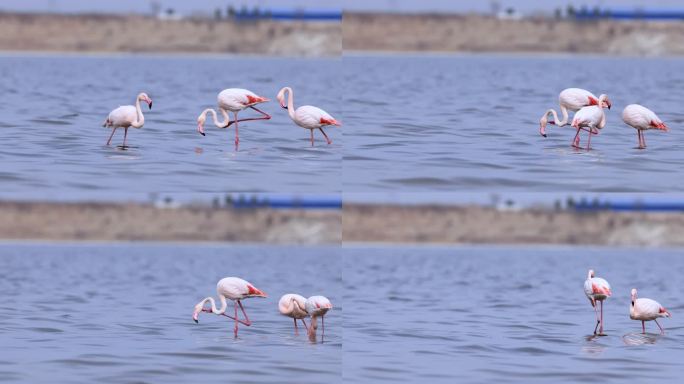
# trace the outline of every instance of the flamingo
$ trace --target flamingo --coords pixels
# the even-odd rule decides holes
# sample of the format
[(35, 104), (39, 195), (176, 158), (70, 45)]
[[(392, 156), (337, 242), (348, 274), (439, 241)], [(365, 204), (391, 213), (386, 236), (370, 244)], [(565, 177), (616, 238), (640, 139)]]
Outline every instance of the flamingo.
[(627, 125), (631, 126), (637, 130), (639, 144), (638, 149), (645, 149), (646, 145), (644, 133), (645, 130), (654, 129), (668, 131), (667, 125), (651, 110), (638, 104), (631, 104), (624, 108), (622, 115), (623, 120)]
[(646, 298), (637, 298), (637, 291), (634, 287), (631, 291), (630, 319), (635, 320), (640, 320), (642, 323), (642, 333), (645, 333), (645, 321), (649, 321), (653, 320), (661, 330), (661, 333), (665, 333), (663, 329), (657, 321), (657, 318), (662, 317), (671, 317), (671, 315), (664, 307), (654, 300)]
[[(238, 330), (238, 323), (248, 326), (252, 324), (247, 315), (241, 302), (242, 299), (253, 297), (267, 297), (266, 293), (256, 288), (250, 283), (238, 277), (227, 277), (220, 280), (217, 284), (217, 293), (221, 302), (221, 308), (217, 310), (213, 297), (207, 297), (202, 300), (194, 307), (193, 320), (198, 323), (199, 312), (210, 312), (219, 315), (225, 316), (235, 321), (234, 333), (237, 338)], [(234, 317), (226, 314), (227, 304), (226, 298), (234, 301)], [(238, 304), (246, 320), (239, 320), (237, 311)], [(209, 301), (212, 308), (204, 308), (204, 304)]]
[[(596, 313), (597, 323), (593, 333), (596, 335), (596, 330), (600, 324), (599, 334), (603, 334), (603, 301), (612, 295), (610, 285), (605, 279), (596, 277), (594, 271), (589, 269), (587, 279), (584, 284), (584, 291)], [(600, 302), (600, 318), (596, 305), (596, 301)]]
[(546, 130), (548, 115), (552, 113), (554, 120), (548, 122), (548, 124), (556, 125), (560, 127), (568, 124), (568, 111), (575, 112), (586, 106), (597, 105), (601, 104), (610, 109), (612, 105), (607, 95), (603, 94), (597, 98), (594, 94), (586, 90), (578, 88), (567, 88), (559, 93), (559, 104), (563, 119), (559, 120), (557, 113), (554, 109), (548, 109), (540, 119), (540, 133), (543, 137), (547, 137)]
[(301, 320), (307, 330), (307, 326), (304, 320), (304, 318), (308, 317), (308, 314), (306, 310), (306, 298), (300, 295), (291, 293), (283, 295), (279, 301), (278, 307), (281, 314), (285, 316), (291, 317), (294, 321), (295, 333), (297, 333), (297, 319)]
[[(272, 117), (254, 106), (268, 101), (269, 99), (257, 95), (249, 90), (237, 88), (224, 89), (217, 96), (218, 108), (225, 119), (221, 122), (218, 121), (216, 111), (210, 108), (204, 110), (199, 116), (197, 120), (198, 126), (197, 131), (203, 136), (205, 136), (204, 125), (207, 113), (211, 113), (213, 117), (214, 123), (218, 128), (226, 128), (235, 122), (235, 147), (237, 150), (239, 143), (239, 139), (238, 122), (256, 120), (268, 120)], [(238, 113), (246, 108), (250, 108), (262, 114), (262, 117), (250, 118), (238, 120)], [(231, 122), (227, 111), (233, 112), (235, 120)]]
[(572, 123), (572, 127), (576, 128), (577, 130), (572, 146), (579, 149), (580, 137), (580, 130), (584, 130), (589, 133), (587, 146), (586, 149), (590, 149), (591, 134), (598, 134), (600, 129), (604, 128), (606, 124), (606, 117), (603, 109), (605, 104), (600, 101), (598, 105), (587, 106), (580, 109), (574, 116)]
[(113, 127), (112, 132), (106, 144), (108, 147), (117, 128), (121, 127), (125, 128), (124, 141), (122, 149), (126, 148), (127, 131), (129, 127), (140, 128), (144, 125), (145, 120), (140, 105), (141, 100), (147, 103), (150, 110), (152, 107), (152, 99), (144, 92), (137, 95), (135, 106), (129, 105), (125, 106), (121, 106), (111, 111), (104, 122), (103, 127)]
[[(293, 100), (293, 90), (289, 87), (283, 87), (277, 95), (281, 107), (288, 110), (288, 114), (293, 121), (302, 128), (309, 129), (311, 134), (311, 146), (314, 147), (314, 137), (313, 133), (315, 129), (319, 129), (324, 136), (328, 144), (332, 143), (325, 132), (323, 131), (323, 127), (331, 125), (337, 126), (341, 126), (342, 124), (325, 111), (317, 107), (305, 105), (300, 107), (295, 110)], [(288, 92), (288, 101), (285, 105), (285, 93)]]
[(321, 316), (322, 328), (322, 339), (324, 336), (324, 316), (329, 310), (333, 308), (332, 304), (326, 297), (322, 296), (311, 296), (306, 300), (305, 305), (306, 311), (311, 317), (311, 323), (308, 329), (308, 333), (310, 341), (315, 341), (316, 337), (317, 327), (317, 318)]

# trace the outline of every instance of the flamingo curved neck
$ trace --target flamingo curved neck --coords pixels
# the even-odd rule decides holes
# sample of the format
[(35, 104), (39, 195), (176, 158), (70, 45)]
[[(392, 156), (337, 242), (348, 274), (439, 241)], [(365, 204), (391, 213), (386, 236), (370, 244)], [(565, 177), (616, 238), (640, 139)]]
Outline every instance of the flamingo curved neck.
[(230, 119), (225, 110), (221, 109), (221, 111), (224, 117), (224, 121), (223, 122), (219, 122), (217, 114), (215, 110), (211, 108), (207, 108), (209, 109), (205, 109), (202, 113), (202, 116), (206, 116), (207, 113), (210, 113), (212, 115), (214, 123), (218, 128), (223, 128), (227, 127), (230, 122)]
[(136, 107), (136, 111), (137, 119), (135, 122), (131, 123), (131, 126), (138, 128), (142, 127), (144, 124), (144, 117), (140, 104), (140, 98), (137, 98), (135, 106)]
[(227, 308), (227, 302), (225, 297), (221, 295), (219, 296), (221, 303), (221, 308), (217, 309), (214, 298), (213, 297), (209, 297), (205, 298), (202, 302), (202, 308), (206, 302), (209, 301), (211, 305), (211, 307), (212, 313), (220, 315), (221, 314), (225, 313), (225, 312)]
[(568, 110), (562, 105), (561, 104), (560, 109), (563, 119), (559, 119), (557, 112), (553, 109), (548, 109), (544, 116), (544, 120), (546, 120), (550, 112), (553, 116), (555, 125), (560, 127), (568, 124)]
[(287, 92), (288, 96), (288, 103), (287, 105), (288, 113), (292, 120), (295, 120), (295, 111), (293, 99), (293, 90), (289, 87), (285, 87), (285, 92)]

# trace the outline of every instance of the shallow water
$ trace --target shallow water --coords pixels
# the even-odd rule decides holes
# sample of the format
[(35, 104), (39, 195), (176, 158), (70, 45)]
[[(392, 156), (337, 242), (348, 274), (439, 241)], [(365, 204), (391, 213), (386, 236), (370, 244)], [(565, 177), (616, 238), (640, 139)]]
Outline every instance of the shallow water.
[[(386, 190), (420, 191), (453, 190), (490, 191), (495, 188), (500, 191), (654, 191), (684, 191), (682, 172), (684, 165), (684, 114), (680, 89), (684, 86), (683, 60), (678, 58), (638, 59), (634, 58), (560, 57), (476, 55), (472, 56), (411, 56), (347, 57), (344, 61), (344, 115), (345, 121), (344, 192), (360, 192)], [(607, 115), (607, 126), (591, 140), (592, 150), (574, 150), (570, 145), (575, 132), (569, 127), (549, 127), (547, 139), (539, 136), (539, 118), (548, 107), (558, 109), (558, 93), (569, 86), (588, 89), (597, 94), (608, 93), (614, 105)], [(638, 103), (651, 107), (671, 128), (670, 132), (646, 131), (647, 150), (637, 150), (636, 131), (621, 121), (622, 108), (631, 103)], [(586, 144), (586, 136), (582, 136), (582, 145)]]
[[(268, 58), (155, 56), (6, 56), (0, 56), (0, 139), (3, 143), (0, 153), (0, 183), (3, 195), (11, 197), (44, 196), (41, 191), (58, 189), (62, 193), (89, 197), (97, 194), (112, 197), (112, 190), (120, 193), (249, 191), (288, 192), (335, 192), (341, 189), (342, 132), (339, 128), (326, 129), (334, 144), (328, 146), (319, 132), (316, 136), (316, 147), (310, 147), (309, 131), (296, 126), (278, 105), (275, 96), (282, 86), (289, 85), (295, 89), (295, 105), (313, 104), (340, 118), (339, 59), (290, 59)], [(240, 123), (240, 151), (234, 151), (234, 129), (217, 129), (210, 120), (205, 127), (208, 136), (202, 137), (196, 132), (198, 115), (206, 108), (216, 108), (216, 97), (221, 90), (229, 87), (247, 88), (274, 101), (259, 107), (274, 117), (269, 121), (253, 121)], [(123, 141), (123, 130), (118, 129), (110, 147), (104, 146), (111, 130), (101, 126), (110, 111), (120, 105), (134, 104), (136, 94), (146, 91), (153, 100), (153, 110), (143, 106), (146, 121), (142, 129), (128, 129), (128, 151), (117, 148)], [(255, 111), (242, 111), (240, 118), (258, 116)]]
[[(681, 250), (658, 250), (633, 248), (533, 247), (414, 247), (381, 246), (377, 247), (344, 247), (344, 369), (345, 379), (351, 382), (415, 382), (419, 381), (484, 383), (499, 382), (583, 382), (594, 380), (605, 382), (623, 382), (629, 379), (645, 382), (680, 382), (684, 358), (684, 328), (680, 320), (684, 305), (680, 289), (684, 284), (684, 261)], [(614, 293), (604, 307), (605, 332), (608, 336), (593, 338), (595, 315), (582, 289), (589, 267), (610, 282)], [(630, 289), (638, 287), (640, 296), (656, 299), (672, 312), (673, 318), (658, 320), (666, 331), (665, 335), (658, 334), (656, 324), (647, 322), (647, 335), (641, 335), (641, 323), (629, 319)]]
[[(32, 245), (0, 244), (0, 290), (3, 294), (0, 306), (0, 343), (2, 350), (0, 361), (0, 382), (143, 382), (192, 383), (224, 381), (250, 383), (279, 383), (296, 382), (329, 383), (341, 381), (341, 263), (335, 247), (275, 247), (255, 246), (94, 244), (90, 245)], [(254, 324), (250, 327), (240, 326), (238, 338), (234, 340), (231, 321), (223, 317), (202, 313), (199, 325), (191, 320), (193, 306), (204, 297), (216, 294), (216, 281), (230, 275), (242, 276), (270, 295), (267, 299), (244, 299), (245, 310)], [(304, 295), (325, 294), (336, 307), (326, 317), (326, 335), (322, 343), (310, 344), (304, 332), (294, 335), (291, 319), (279, 315), (277, 305), (280, 295), (293, 291)]]

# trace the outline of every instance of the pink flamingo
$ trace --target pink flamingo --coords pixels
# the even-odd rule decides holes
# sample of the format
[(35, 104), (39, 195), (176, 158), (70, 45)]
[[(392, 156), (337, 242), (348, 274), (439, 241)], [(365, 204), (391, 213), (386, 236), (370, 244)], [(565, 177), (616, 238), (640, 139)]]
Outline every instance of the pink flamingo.
[[(315, 129), (319, 129), (324, 136), (328, 144), (332, 143), (325, 132), (323, 131), (323, 127), (331, 125), (337, 126), (341, 126), (342, 124), (325, 111), (319, 108), (312, 106), (301, 106), (295, 110), (293, 100), (293, 90), (289, 87), (283, 87), (276, 96), (282, 108), (287, 109), (290, 117), (296, 124), (303, 128), (310, 130), (311, 136), (311, 146), (314, 146), (314, 137), (313, 133)], [(288, 92), (288, 101), (286, 106), (285, 102), (285, 93)]]
[[(241, 302), (242, 299), (253, 297), (267, 297), (264, 292), (256, 288), (250, 283), (240, 278), (234, 277), (227, 277), (220, 280), (217, 284), (217, 293), (221, 302), (221, 309), (216, 309), (215, 300), (211, 297), (206, 298), (201, 301), (194, 307), (193, 320), (198, 323), (199, 312), (210, 312), (218, 315), (222, 315), (235, 320), (234, 333), (236, 338), (238, 333), (238, 323), (248, 326), (252, 324), (247, 315)], [(234, 317), (226, 314), (227, 304), (226, 298), (234, 301)], [(238, 304), (246, 320), (239, 320), (237, 311)], [(212, 308), (204, 308), (204, 304), (209, 301)]]
[(324, 316), (333, 307), (329, 299), (323, 296), (311, 296), (306, 300), (305, 305), (306, 311), (311, 317), (311, 323), (308, 329), (308, 336), (311, 341), (316, 341), (317, 323), (317, 318), (320, 317), (322, 325), (322, 339), (324, 336)]
[[(204, 125), (207, 113), (211, 113), (213, 117), (214, 123), (218, 128), (226, 128), (235, 122), (235, 147), (237, 150), (239, 143), (239, 139), (238, 122), (257, 120), (267, 120), (272, 117), (254, 106), (255, 105), (269, 101), (267, 98), (259, 96), (249, 90), (236, 88), (231, 88), (221, 91), (218, 95), (218, 108), (225, 119), (221, 122), (218, 121), (216, 111), (210, 108), (204, 110), (199, 116), (197, 120), (198, 126), (197, 131), (203, 136), (205, 136)], [(250, 108), (262, 114), (263, 117), (249, 118), (238, 120), (238, 113), (246, 108)], [(231, 121), (227, 111), (233, 112), (235, 121)]]
[(286, 294), (281, 297), (278, 304), (279, 312), (283, 315), (293, 318), (294, 322), (295, 333), (298, 333), (297, 320), (301, 320), (305, 327), (305, 329), (308, 329), (304, 320), (308, 315), (306, 308), (306, 298), (297, 294)]
[[(586, 106), (601, 105), (610, 109), (612, 105), (607, 95), (603, 94), (597, 98), (594, 94), (586, 90), (578, 88), (569, 88), (562, 91), (559, 95), (559, 104), (563, 119), (559, 120), (557, 113), (554, 109), (548, 109), (540, 119), (540, 134), (547, 138), (546, 129), (548, 115), (552, 113), (554, 120), (548, 122), (548, 124), (556, 125), (560, 127), (568, 124), (568, 111), (577, 111)], [(580, 143), (576, 135), (574, 144), (577, 145)]]
[(140, 93), (136, 98), (135, 106), (129, 105), (125, 106), (121, 106), (111, 111), (104, 122), (103, 127), (113, 127), (112, 132), (106, 144), (106, 145), (110, 145), (111, 140), (117, 128), (123, 127), (125, 131), (122, 149), (126, 148), (127, 131), (129, 127), (140, 128), (144, 125), (145, 120), (140, 105), (140, 101), (145, 101), (150, 109), (152, 108), (152, 101), (146, 93)]
[(637, 291), (634, 287), (631, 291), (630, 319), (635, 320), (640, 320), (642, 323), (642, 333), (645, 333), (645, 321), (649, 321), (653, 320), (661, 330), (661, 333), (665, 333), (663, 329), (657, 321), (657, 318), (662, 317), (671, 317), (671, 315), (664, 307), (654, 300), (646, 298), (637, 298)]
[(589, 133), (587, 146), (586, 149), (590, 149), (591, 134), (598, 134), (600, 129), (604, 128), (606, 124), (606, 117), (603, 109), (605, 104), (600, 101), (598, 105), (594, 105), (581, 108), (574, 116), (572, 123), (572, 127), (576, 128), (577, 130), (572, 146), (579, 149), (580, 137), (580, 130), (584, 130)]
[[(608, 282), (602, 278), (595, 277), (594, 271), (589, 269), (587, 279), (584, 284), (584, 291), (596, 313), (597, 323), (593, 333), (596, 335), (596, 330), (600, 324), (599, 334), (603, 334), (603, 301), (612, 295), (610, 286)], [(596, 301), (600, 302), (600, 317), (596, 305)]]
[(647, 108), (637, 104), (631, 104), (624, 108), (622, 115), (623, 121), (637, 130), (638, 138), (638, 149), (646, 149), (645, 135), (643, 131), (653, 129), (668, 131), (668, 127), (654, 112)]

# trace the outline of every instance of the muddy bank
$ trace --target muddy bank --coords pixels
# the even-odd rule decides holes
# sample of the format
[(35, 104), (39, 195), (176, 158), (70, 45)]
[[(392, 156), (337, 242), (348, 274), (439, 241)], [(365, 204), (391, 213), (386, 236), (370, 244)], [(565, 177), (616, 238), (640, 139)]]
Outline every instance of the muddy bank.
[(341, 23), (327, 22), (278, 22), (267, 20), (248, 22), (219, 21), (208, 19), (161, 20), (152, 17), (111, 15), (69, 15), (0, 13), (0, 50), (13, 51), (97, 52), (148, 53), (216, 53), (298, 56), (339, 56), (341, 52)]
[(77, 204), (51, 203), (0, 202), (0, 239), (11, 240), (32, 239), (66, 241), (188, 241), (246, 242), (297, 244), (320, 244), (339, 243), (341, 239), (341, 212), (336, 210), (319, 210), (227, 209), (218, 209), (207, 207), (160, 208), (145, 204), (117, 204), (83, 203)]
[(636, 246), (684, 246), (684, 214), (674, 213), (622, 213), (612, 212), (580, 213), (563, 211), (539, 210), (504, 211), (476, 206), (407, 206), (347, 204), (343, 210), (343, 237), (345, 242), (441, 243), (462, 244), (558, 244)]
[(345, 50), (417, 52), (426, 51), (455, 52), (496, 52), (577, 53), (649, 56), (684, 55), (684, 22), (625, 21), (606, 20), (594, 21), (573, 21), (542, 18), (515, 20), (501, 20), (495, 17), (478, 15), (449, 15), (431, 14), (413, 15), (366, 13), (344, 13), (342, 32)]

